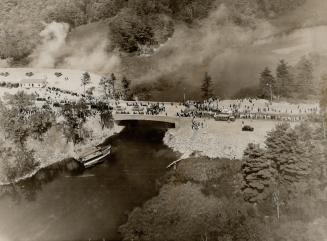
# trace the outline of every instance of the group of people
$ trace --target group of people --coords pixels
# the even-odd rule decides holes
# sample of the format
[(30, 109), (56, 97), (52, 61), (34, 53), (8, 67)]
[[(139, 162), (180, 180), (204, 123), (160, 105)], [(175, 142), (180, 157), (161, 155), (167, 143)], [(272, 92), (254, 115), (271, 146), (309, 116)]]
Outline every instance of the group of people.
[(199, 102), (189, 101), (185, 103), (185, 109), (177, 112), (177, 117), (212, 117), (216, 114), (222, 113), (231, 115), (236, 118), (249, 119), (268, 119), (277, 120), (296, 121), (306, 119), (310, 115), (314, 115), (319, 113), (319, 109), (318, 104), (301, 104), (277, 103), (273, 103), (266, 100), (258, 99), (249, 99), (225, 100), (211, 99), (203, 102)]
[(192, 122), (191, 126), (192, 130), (197, 130), (201, 128), (204, 128), (205, 126), (205, 119), (200, 120), (200, 121), (195, 119), (194, 117), (192, 120)]

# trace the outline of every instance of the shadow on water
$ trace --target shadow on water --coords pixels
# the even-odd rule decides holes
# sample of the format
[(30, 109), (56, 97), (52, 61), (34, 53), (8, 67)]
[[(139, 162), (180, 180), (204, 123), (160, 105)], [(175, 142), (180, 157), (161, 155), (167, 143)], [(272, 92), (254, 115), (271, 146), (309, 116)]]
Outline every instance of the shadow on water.
[(84, 172), (84, 168), (74, 159), (67, 159), (62, 161), (41, 169), (33, 176), (14, 184), (1, 186), (0, 198), (7, 196), (11, 198), (14, 202), (20, 202), (23, 198), (28, 201), (35, 201), (37, 193), (42, 190), (42, 186), (47, 184), (51, 182), (57, 178), (61, 175), (69, 175), (74, 176), (80, 175)]
[[(177, 159), (177, 154), (164, 145), (162, 140), (169, 126), (159, 123), (131, 121), (123, 123), (126, 127), (121, 133), (108, 139), (103, 145), (111, 144), (112, 152), (103, 163), (88, 169), (84, 169), (74, 159), (65, 160), (42, 169), (34, 176), (16, 184), (2, 187), (2, 193), (0, 197), (0, 212), (7, 213), (8, 219), (0, 221), (0, 225), (10, 238), (16, 240), (44, 240), (45, 238), (53, 240), (80, 240), (97, 239), (116, 240), (120, 238), (117, 228), (127, 220), (127, 214), (134, 208), (141, 205), (147, 200), (156, 195), (158, 191), (158, 181), (166, 172), (166, 166), (171, 162)], [(41, 227), (46, 230), (45, 234), (34, 233)], [(8, 207), (13, 208), (8, 211)], [(52, 224), (44, 227), (48, 223)]]
[[(51, 182), (60, 176), (64, 175), (68, 175), (72, 177), (77, 176), (81, 176), (86, 171), (83, 166), (74, 159), (67, 159), (41, 169), (33, 176), (16, 184), (7, 185), (0, 187), (0, 197), (7, 196), (11, 197), (14, 201), (18, 202), (23, 198), (29, 201), (35, 201), (37, 193), (42, 190), (42, 186)], [(125, 126), (122, 132), (115, 136), (109, 138), (101, 145), (112, 145), (112, 151), (110, 161), (113, 162), (119, 161), (119, 156), (117, 156), (117, 151), (121, 150), (117, 147), (127, 141), (136, 141), (143, 144), (148, 143), (154, 148), (159, 144), (163, 144), (162, 140), (168, 128), (172, 128), (169, 123), (163, 123), (147, 121), (122, 121), (120, 124)]]

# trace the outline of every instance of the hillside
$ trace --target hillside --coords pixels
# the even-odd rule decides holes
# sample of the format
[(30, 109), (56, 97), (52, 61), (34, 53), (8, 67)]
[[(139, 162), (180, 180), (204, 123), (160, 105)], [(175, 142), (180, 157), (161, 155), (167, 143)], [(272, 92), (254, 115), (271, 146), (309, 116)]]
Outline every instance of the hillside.
[[(135, 85), (147, 83), (154, 84), (156, 89), (166, 86), (171, 86), (170, 90), (156, 91), (152, 95), (160, 99), (173, 89), (177, 89), (180, 93), (185, 87), (188, 96), (197, 97), (199, 93), (199, 84), (206, 71), (211, 75), (214, 83), (214, 94), (221, 97), (232, 98), (239, 89), (258, 84), (258, 74), (266, 67), (273, 67), (281, 58), (292, 64), (304, 55), (319, 54), (325, 34), (315, 35), (322, 41), (311, 40), (308, 36), (312, 32), (324, 32), (316, 29), (316, 25), (323, 23), (322, 18), (326, 5), (319, 5), (321, 0), (283, 0), (273, 1), (251, 0), (185, 0), (181, 1), (169, 0), (130, 0), (126, 1), (114, 0), (56, 0), (52, 1), (32, 0), (7, 0), (0, 3), (0, 67), (23, 67), (73, 69), (84, 69), (91, 72), (107, 75), (113, 73), (126, 76)], [(319, 19), (313, 17), (318, 5)], [(319, 47), (303, 49), (303, 46), (316, 46), (316, 42)], [(313, 26), (307, 29), (302, 28)]]

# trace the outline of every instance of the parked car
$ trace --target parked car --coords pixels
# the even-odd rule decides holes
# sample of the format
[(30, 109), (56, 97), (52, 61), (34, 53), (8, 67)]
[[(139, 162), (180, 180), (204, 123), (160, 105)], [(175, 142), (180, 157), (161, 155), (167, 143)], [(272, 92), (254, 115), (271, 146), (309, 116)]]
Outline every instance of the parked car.
[(242, 127), (242, 131), (252, 131), (250, 132), (254, 131), (254, 128), (248, 125), (246, 125)]

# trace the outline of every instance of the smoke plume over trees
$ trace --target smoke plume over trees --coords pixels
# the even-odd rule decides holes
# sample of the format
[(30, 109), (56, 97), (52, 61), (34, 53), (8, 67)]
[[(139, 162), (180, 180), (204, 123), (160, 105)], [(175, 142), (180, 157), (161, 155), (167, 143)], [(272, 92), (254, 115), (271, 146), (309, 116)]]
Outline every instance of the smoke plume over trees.
[[(83, 69), (106, 74), (113, 72), (120, 73), (133, 80), (134, 84), (153, 83), (162, 78), (172, 83), (186, 82), (193, 89), (198, 89), (197, 81), (206, 70), (212, 77), (213, 85), (225, 86), (222, 88), (215, 88), (215, 94), (233, 95), (238, 89), (254, 83), (255, 72), (264, 64), (268, 65), (277, 60), (268, 45), (266, 52), (253, 56), (252, 49), (262, 41), (274, 41), (279, 39), (278, 35), (287, 26), (288, 30), (295, 29), (291, 21), (281, 27), (280, 21), (284, 21), (286, 14), (301, 8), (305, 0), (270, 1), (248, 0), (200, 0), (179, 1), (169, 0), (153, 0), (149, 1), (139, 0), (120, 1), (116, 0), (41, 0), (21, 1), (9, 0), (0, 2), (1, 31), (0, 46), (1, 66), (29, 65), (34, 67), (65, 68)], [(256, 68), (250, 73), (251, 66)], [(239, 70), (233, 72), (230, 68)], [(244, 59), (239, 62), (240, 56)]]

